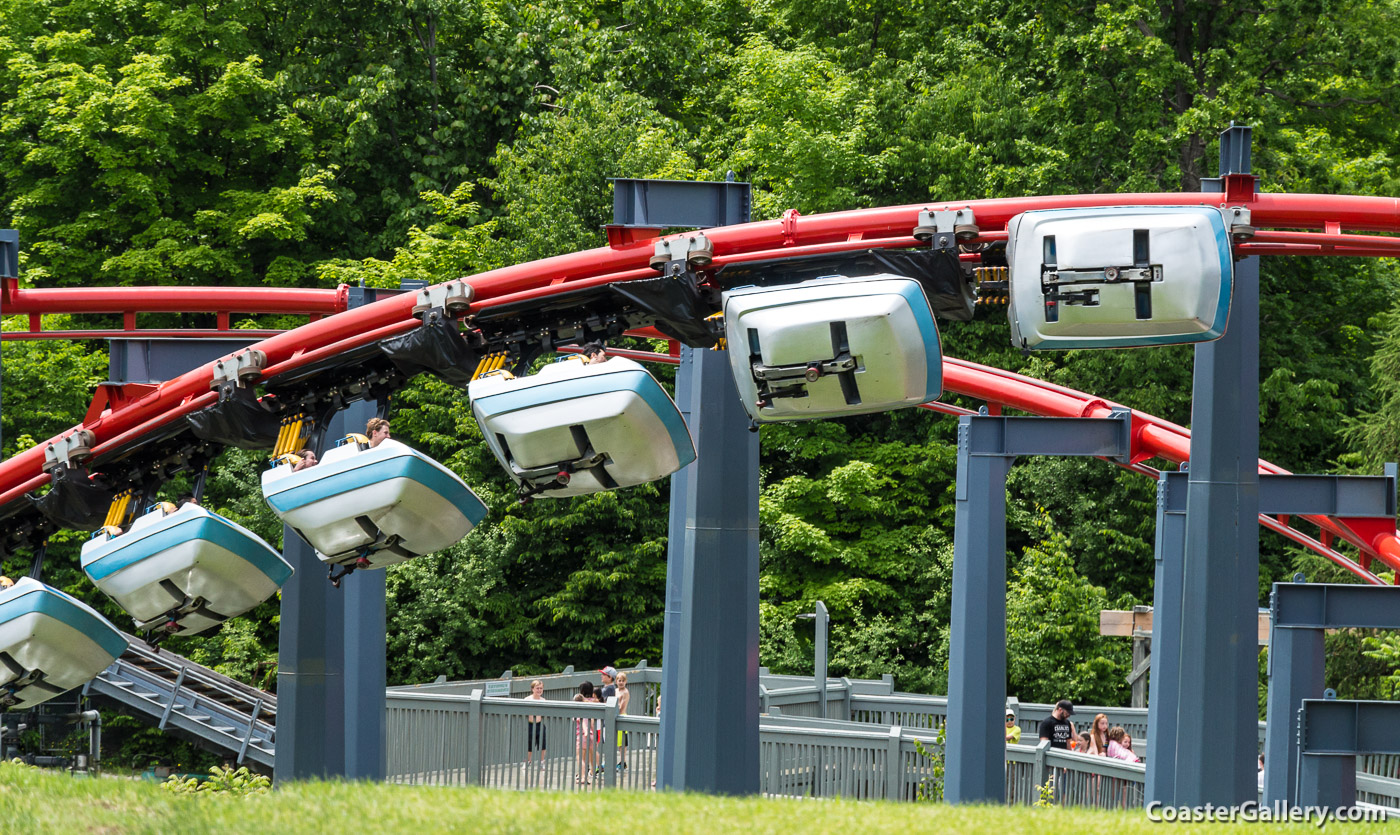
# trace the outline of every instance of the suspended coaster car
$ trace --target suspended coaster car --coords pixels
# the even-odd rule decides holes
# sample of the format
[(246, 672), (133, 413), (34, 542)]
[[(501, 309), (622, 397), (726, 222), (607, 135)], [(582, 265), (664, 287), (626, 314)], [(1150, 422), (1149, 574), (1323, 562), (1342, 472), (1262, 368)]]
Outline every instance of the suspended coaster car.
[(738, 288), (725, 292), (723, 303), (728, 350), (739, 393), (750, 416), (757, 422), (791, 421), (879, 412), (925, 403), (941, 396), (942, 364), (939, 338), (931, 306), (919, 282), (887, 273), (864, 277), (827, 277), (794, 285)]
[(1008, 222), (1009, 310), (1013, 345), (1027, 349), (1104, 348), (1175, 344), (1213, 340), (1223, 335), (1228, 317), (1233, 275), (1230, 225), (1221, 209), (1205, 206), (1141, 206), (1031, 211), (1017, 215)]
[(491, 450), (518, 486), (522, 500), (537, 495), (560, 497), (580, 495), (655, 481), (689, 464), (697, 455), (688, 428), (671, 398), (640, 364), (618, 356), (601, 363), (586, 363), (579, 356), (548, 365), (537, 374), (518, 378), (500, 372), (473, 380), (468, 389), (473, 412)]
[(254, 533), (192, 502), (177, 509), (173, 504), (163, 501), (135, 520), (127, 532), (110, 526), (96, 532), (82, 550), (81, 565), (87, 576), (104, 592), (134, 617), (140, 630), (159, 629), (170, 634), (196, 634), (243, 613), (270, 597), (291, 577), (294, 568)]
[(58, 590), (32, 578), (22, 578), (11, 587), (0, 591), (0, 708), (29, 708), (86, 683), (111, 664), (127, 648), (127, 642), (111, 623), (87, 605)]
[(262, 477), (263, 495), (272, 510), (314, 548), (323, 562), (352, 569), (384, 567), (445, 548), (464, 538), (486, 515), (486, 506), (459, 477), (430, 458), (391, 438), (371, 449), (364, 435), (351, 434), (324, 455), (319, 465), (294, 472), (296, 456), (282, 456)]

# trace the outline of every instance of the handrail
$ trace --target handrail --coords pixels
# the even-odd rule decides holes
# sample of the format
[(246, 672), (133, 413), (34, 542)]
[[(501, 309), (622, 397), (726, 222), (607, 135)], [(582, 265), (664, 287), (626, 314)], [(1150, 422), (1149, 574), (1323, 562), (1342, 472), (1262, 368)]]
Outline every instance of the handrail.
[[(578, 745), (584, 726), (604, 735), (594, 750), (607, 773), (596, 775), (602, 785), (647, 790), (657, 767), (660, 721), (651, 715), (618, 715), (616, 705), (553, 700), (535, 701), (505, 697), (485, 697), (480, 689), (467, 696), (390, 691), (387, 698), (390, 715), (389, 779), (396, 782), (478, 784), (512, 788), (581, 789), (572, 779), (580, 770)], [(781, 715), (760, 717), (761, 791), (773, 796), (915, 798), (934, 778), (932, 763), (918, 751), (940, 752), (937, 730)], [(1145, 765), (1051, 748), (1048, 741), (1006, 745), (1007, 802), (1029, 804), (1040, 798), (1039, 788), (1052, 781), (1055, 805), (1140, 808), (1144, 800)], [(1400, 780), (1357, 773), (1358, 800), (1400, 804)], [(550, 761), (531, 762), (528, 717), (542, 716)], [(854, 697), (884, 704), (898, 704), (902, 695)]]
[(154, 664), (178, 676), (181, 684), (196, 683), (209, 689), (214, 690), (234, 701), (251, 706), (258, 702), (262, 712), (275, 717), (277, 708), (277, 695), (250, 686), (168, 651), (155, 651), (146, 647), (143, 640), (122, 632), (129, 645), (124, 654), (140, 658), (145, 664)]

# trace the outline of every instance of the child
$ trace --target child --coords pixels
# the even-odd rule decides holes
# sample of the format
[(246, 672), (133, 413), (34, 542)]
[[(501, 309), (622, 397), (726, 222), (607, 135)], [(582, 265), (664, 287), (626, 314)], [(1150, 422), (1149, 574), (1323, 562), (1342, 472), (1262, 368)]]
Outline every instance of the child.
[(1107, 757), (1136, 763), (1141, 759), (1130, 749), (1131, 740), (1123, 727), (1115, 726), (1107, 732), (1108, 743), (1106, 753)]
[[(591, 718), (579, 718), (575, 720), (576, 742), (576, 756), (579, 772), (575, 782), (581, 784), (590, 784), (594, 757), (596, 753), (595, 721)], [(576, 702), (598, 703), (598, 700), (591, 682), (585, 680), (579, 687), (579, 691), (572, 699)]]

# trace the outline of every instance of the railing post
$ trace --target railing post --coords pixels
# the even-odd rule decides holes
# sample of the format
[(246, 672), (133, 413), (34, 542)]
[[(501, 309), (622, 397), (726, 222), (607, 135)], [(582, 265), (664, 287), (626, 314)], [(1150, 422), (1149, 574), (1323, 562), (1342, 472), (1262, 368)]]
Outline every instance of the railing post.
[(176, 705), (186, 673), (186, 667), (182, 664), (171, 691), (170, 696), (170, 700), (164, 710), (161, 718), (157, 726), (158, 730), (164, 730), (171, 714)]
[(1038, 791), (1039, 787), (1044, 786), (1048, 779), (1049, 773), (1046, 756), (1051, 743), (1047, 740), (1041, 740), (1036, 744), (1034, 764), (1034, 788)]
[(603, 728), (603, 747), (604, 785), (609, 788), (616, 787), (617, 750), (617, 722), (618, 712), (616, 695), (607, 700), (604, 707)]
[(484, 736), (483, 703), (484, 690), (474, 689), (468, 697), (468, 723), (467, 746), (467, 784), (478, 785), (482, 783), (481, 752)]
[(890, 727), (887, 756), (884, 797), (888, 800), (897, 800), (903, 798), (903, 773), (902, 740), (902, 728), (898, 726)]
[(241, 765), (245, 759), (247, 750), (253, 738), (256, 729), (259, 713), (263, 704), (263, 700), (259, 698), (255, 702), (252, 708), (247, 733), (242, 741), (235, 763)]

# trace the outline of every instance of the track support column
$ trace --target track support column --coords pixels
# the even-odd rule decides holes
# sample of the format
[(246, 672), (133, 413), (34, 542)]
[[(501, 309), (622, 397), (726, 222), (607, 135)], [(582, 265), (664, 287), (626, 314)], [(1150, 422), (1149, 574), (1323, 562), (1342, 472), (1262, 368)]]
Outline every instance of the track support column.
[[(1265, 803), (1312, 804), (1318, 796), (1347, 800), (1354, 798), (1354, 760), (1344, 759), (1351, 776), (1339, 773), (1336, 758), (1371, 750), (1400, 749), (1400, 711), (1391, 703), (1367, 703), (1320, 700), (1325, 694), (1325, 632), (1329, 629), (1369, 628), (1400, 629), (1400, 587), (1341, 584), (1275, 583), (1271, 597), (1271, 626), (1264, 796)], [(1385, 481), (1385, 501), (1357, 508), (1375, 519), (1385, 509), (1394, 507), (1395, 469), (1388, 465)], [(1306, 706), (1314, 713), (1311, 724), (1301, 722), (1299, 711)], [(1305, 770), (1310, 758), (1318, 768), (1310, 775)], [(1367, 477), (1345, 479), (1358, 484)], [(1310, 739), (1311, 751), (1301, 743)]]
[(1003, 723), (1007, 687), (1006, 606), (1005, 481), (1015, 457), (1023, 455), (1097, 456), (1127, 460), (1131, 449), (1131, 416), (1126, 410), (1116, 410), (1106, 419), (963, 416), (959, 422), (947, 732), (945, 796), (949, 803), (1005, 803), (1005, 759)]
[[(1235, 263), (1233, 295), (1227, 330), (1222, 338), (1195, 347), (1191, 447), (1183, 571), (1182, 611), (1192, 613), (1181, 620), (1180, 673), (1177, 698), (1175, 805), (1240, 805), (1257, 797), (1258, 539), (1259, 261), (1255, 256)], [(1248, 128), (1230, 128), (1221, 137), (1221, 171), (1223, 180), (1248, 173)]]
[(1146, 766), (1145, 801), (1170, 803), (1175, 794), (1176, 740), (1177, 717), (1175, 700), (1179, 685), (1181, 659), (1180, 642), (1187, 478), (1187, 474), (1163, 472), (1159, 475), (1155, 553), (1156, 557), (1153, 597), (1153, 632), (1148, 709), (1149, 737), (1152, 741), (1152, 751)]
[(345, 617), (344, 595), (327, 581), (325, 568), (314, 551), (291, 527), (284, 526), (284, 556), (296, 571), (282, 589), (278, 665), (278, 714), (274, 776), (277, 782), (340, 776), (344, 774), (345, 734), (344, 640), (339, 628)]
[[(342, 580), (340, 592), (344, 597), (342, 634), (344, 643), (344, 777), (381, 782), (385, 774), (387, 653), (386, 606), (386, 570), (355, 571)], [(373, 403), (360, 401), (348, 407), (342, 414), (346, 432), (363, 432), (367, 421), (377, 414)]]
[(725, 352), (683, 348), (677, 376), (677, 403), (695, 438), (698, 459), (671, 478), (670, 540), (668, 554), (660, 744), (659, 784), (664, 788), (722, 794), (750, 794), (759, 791), (758, 568), (758, 435), (748, 431), (749, 419), (739, 400)]
[(993, 750), (999, 713), (1004, 711), (1007, 687), (1006, 616), (1005, 484), (1014, 456), (972, 454), (970, 417), (963, 417), (958, 428), (958, 454), (955, 517), (954, 562), (946, 748), (945, 797), (949, 803), (1003, 803), (1005, 799), (1004, 753)]
[[(283, 590), (278, 673), (279, 714), (275, 776), (278, 781), (322, 777), (382, 780), (385, 772), (386, 718), (386, 571), (357, 571), (342, 579), (340, 589), (332, 586), (314, 550), (289, 527), (284, 526), (284, 554), (297, 570)], [(334, 416), (320, 437), (322, 449), (351, 432), (362, 432), (377, 410), (374, 404), (363, 400), (354, 402)], [(375, 291), (352, 287), (348, 307), (353, 309), (376, 301)]]

